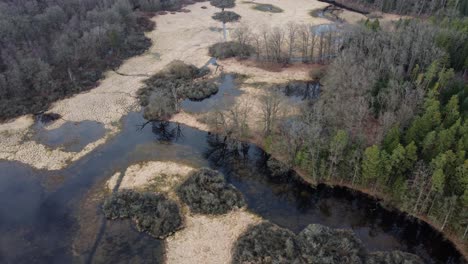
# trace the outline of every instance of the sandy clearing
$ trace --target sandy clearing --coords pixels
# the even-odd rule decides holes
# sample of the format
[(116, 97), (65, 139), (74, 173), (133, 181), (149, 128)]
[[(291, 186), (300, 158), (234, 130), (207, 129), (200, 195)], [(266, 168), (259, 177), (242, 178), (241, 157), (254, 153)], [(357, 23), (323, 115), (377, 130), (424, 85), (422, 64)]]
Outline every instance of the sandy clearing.
[[(126, 189), (140, 189), (151, 184), (152, 191), (166, 193), (172, 191), (182, 182), (186, 179), (189, 173), (193, 171), (193, 168), (183, 164), (169, 161), (152, 161), (132, 165), (126, 169), (119, 186), (119, 190)], [(107, 186), (109, 190), (113, 190), (120, 176), (120, 172), (116, 172), (107, 182)]]
[(230, 212), (224, 215), (218, 216), (190, 215), (186, 217), (186, 224), (185, 228), (166, 239), (166, 259), (168, 264), (180, 264), (203, 263), (212, 264), (231, 263), (233, 248), (234, 244), (242, 233), (251, 225), (261, 222), (261, 219), (257, 216), (242, 209)]

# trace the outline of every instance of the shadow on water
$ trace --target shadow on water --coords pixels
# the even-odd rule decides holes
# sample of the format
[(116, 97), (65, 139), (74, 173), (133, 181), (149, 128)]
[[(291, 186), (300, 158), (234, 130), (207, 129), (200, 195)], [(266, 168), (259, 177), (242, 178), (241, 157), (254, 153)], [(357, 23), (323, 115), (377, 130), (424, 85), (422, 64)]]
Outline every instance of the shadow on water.
[[(101, 222), (85, 218), (79, 206), (87, 203), (93, 188), (98, 190), (103, 188), (102, 183), (113, 174), (124, 171), (128, 166), (140, 162), (154, 160), (169, 160), (197, 167), (208, 166), (222, 171), (230, 183), (236, 186), (245, 196), (249, 210), (281, 226), (298, 232), (310, 223), (319, 223), (334, 227), (351, 228), (370, 250), (389, 250), (400, 249), (418, 254), (429, 263), (456, 263), (460, 255), (449, 242), (443, 240), (438, 232), (401, 214), (384, 210), (377, 201), (345, 189), (320, 186), (313, 188), (294, 177), (286, 177), (282, 180), (273, 179), (266, 166), (267, 156), (262, 150), (251, 144), (236, 142), (178, 124), (165, 122), (154, 122), (146, 124), (140, 113), (131, 113), (123, 119), (122, 131), (105, 144), (60, 172), (66, 178), (60, 186), (49, 192), (42, 187), (42, 183), (52, 172), (34, 170), (25, 165), (14, 162), (0, 161), (0, 199), (7, 202), (0, 203), (0, 229), (2, 233), (0, 248), (0, 263), (69, 263), (92, 258), (92, 263), (126, 262), (159, 262), (163, 259), (164, 244), (134, 230), (127, 221), (105, 222), (101, 236), (96, 238)], [(88, 248), (77, 252), (75, 245), (77, 235), (86, 226), (93, 227), (92, 238), (84, 238)], [(84, 212), (103, 218), (100, 208), (102, 197)]]
[(220, 83), (218, 87), (218, 92), (211, 96), (202, 100), (195, 100), (187, 99), (181, 102), (181, 106), (185, 111), (195, 113), (202, 113), (207, 112), (214, 109), (221, 109), (219, 110), (227, 109), (235, 103), (235, 98), (242, 94), (242, 92), (236, 83), (235, 76), (231, 74), (222, 74), (220, 77)]
[(119, 220), (117, 221), (107, 221), (105, 231), (95, 252), (93, 258), (89, 263), (163, 263), (164, 247), (164, 242), (153, 238), (145, 233), (141, 233), (134, 229), (130, 220)]
[(36, 122), (33, 128), (34, 129), (34, 133), (31, 139), (50, 148), (61, 148), (66, 151), (73, 152), (79, 152), (87, 145), (103, 137), (106, 131), (102, 123), (86, 120), (88, 121), (76, 122), (66, 122), (57, 128), (49, 130), (45, 128), (46, 123), (39, 121)]
[(293, 81), (283, 84), (278, 84), (275, 88), (281, 91), (284, 95), (288, 97), (289, 101), (294, 104), (301, 103), (302, 101), (318, 99), (321, 90), (321, 86), (319, 82), (309, 81)]

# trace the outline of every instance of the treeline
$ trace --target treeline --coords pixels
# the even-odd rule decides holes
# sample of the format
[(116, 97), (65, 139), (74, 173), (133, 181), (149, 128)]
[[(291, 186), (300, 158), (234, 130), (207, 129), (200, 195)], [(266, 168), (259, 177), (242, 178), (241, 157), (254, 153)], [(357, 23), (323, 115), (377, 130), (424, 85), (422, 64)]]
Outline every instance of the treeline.
[[(269, 152), (280, 153), (282, 159), (306, 172), (314, 181), (347, 184), (382, 194), (392, 204), (410, 213), (428, 217), (443, 230), (448, 227), (462, 238), (467, 236), (468, 188), (468, 123), (466, 119), (468, 112), (468, 87), (463, 77), (466, 65), (459, 70), (455, 70), (463, 54), (459, 52), (457, 57), (451, 57), (451, 47), (456, 47), (463, 31), (451, 27), (456, 38), (449, 37), (441, 41), (445, 37), (448, 29), (439, 23), (421, 22), (410, 20), (397, 23), (391, 31), (384, 31), (378, 28), (362, 26), (345, 37), (339, 54), (328, 67), (326, 75), (322, 80), (323, 90), (321, 97), (304, 106), (299, 115), (275, 121), (274, 128), (265, 134), (264, 146)], [(464, 24), (466, 20), (454, 18), (451, 23)]]
[(66, 96), (92, 87), (101, 77), (103, 71), (116, 66), (124, 59), (142, 52), (150, 46), (150, 41), (142, 33), (154, 26), (148, 18), (149, 14), (142, 12), (181, 8), (182, 0), (75, 0), (55, 1), (1, 0), (0, 8), (0, 120), (28, 113), (34, 113), (45, 109), (53, 101)]
[[(378, 11), (382, 12), (399, 14), (404, 15), (433, 15), (439, 12), (449, 10), (456, 10), (463, 15), (468, 15), (468, 1), (464, 0), (336, 0), (333, 1), (352, 8), (366, 12)], [(324, 2), (330, 2), (329, 0)]]
[(232, 41), (230, 42), (216, 44), (210, 48), (210, 55), (217, 58), (238, 57), (244, 58), (249, 57), (255, 58), (257, 61), (285, 63), (293, 62), (326, 63), (336, 56), (341, 43), (340, 31), (332, 24), (327, 25), (313, 26), (305, 24), (296, 24), (291, 22), (282, 27), (272, 27), (264, 26), (257, 30), (253, 30), (246, 25), (242, 25), (235, 29), (231, 35)]

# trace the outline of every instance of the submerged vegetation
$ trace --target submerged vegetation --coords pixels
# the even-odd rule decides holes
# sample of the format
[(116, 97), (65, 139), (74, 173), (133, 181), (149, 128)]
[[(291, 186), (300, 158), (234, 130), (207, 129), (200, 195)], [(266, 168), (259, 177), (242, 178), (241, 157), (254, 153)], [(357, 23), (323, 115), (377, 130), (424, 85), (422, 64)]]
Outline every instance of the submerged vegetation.
[(398, 251), (388, 252), (377, 252), (367, 253), (359, 239), (357, 239), (351, 231), (338, 229), (333, 229), (317, 224), (312, 224), (307, 227), (297, 235), (288, 230), (279, 227), (268, 222), (265, 222), (258, 225), (250, 227), (239, 239), (236, 243), (233, 255), (233, 263), (294, 263), (299, 264), (303, 263), (316, 264), (346, 263), (355, 264), (373, 263), (386, 264), (422, 264), (423, 262), (420, 258), (415, 255)]
[(120, 191), (115, 193), (104, 202), (103, 209), (105, 216), (109, 219), (121, 219), (130, 218), (135, 222), (139, 231), (148, 233), (157, 238), (165, 238), (181, 228), (182, 224), (182, 219), (178, 205), (174, 202), (162, 195), (150, 193), (141, 193), (134, 191), (126, 190), (124, 191)]
[(177, 193), (181, 200), (187, 204), (193, 213), (210, 214), (224, 214), (234, 209), (243, 207), (245, 204), (242, 194), (233, 186), (227, 183), (222, 174), (216, 171), (207, 168), (203, 168), (192, 173), (186, 182), (185, 182), (178, 188)]
[(182, 99), (200, 100), (218, 92), (218, 87), (213, 79), (206, 80), (201, 78), (209, 74), (209, 68), (204, 68), (200, 69), (192, 65), (185, 64), (184, 62), (176, 60), (172, 62), (163, 70), (145, 81), (145, 86), (138, 91), (138, 97), (141, 105), (145, 107), (144, 114), (145, 118), (149, 120), (166, 120), (179, 111), (179, 104)]

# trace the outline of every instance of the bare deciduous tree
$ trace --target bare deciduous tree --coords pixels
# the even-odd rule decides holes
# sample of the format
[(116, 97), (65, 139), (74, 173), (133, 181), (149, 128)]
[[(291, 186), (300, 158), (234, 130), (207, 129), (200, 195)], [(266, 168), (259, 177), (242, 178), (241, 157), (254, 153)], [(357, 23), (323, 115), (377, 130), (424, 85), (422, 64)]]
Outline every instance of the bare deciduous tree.
[(274, 128), (278, 120), (281, 109), (282, 100), (283, 96), (279, 91), (269, 89), (265, 94), (261, 95), (259, 99), (261, 107), (262, 114), (261, 121), (263, 125), (263, 128), (265, 135), (269, 135)]

